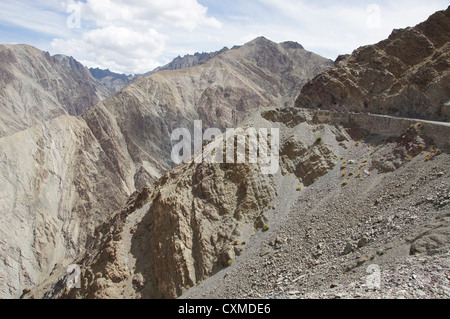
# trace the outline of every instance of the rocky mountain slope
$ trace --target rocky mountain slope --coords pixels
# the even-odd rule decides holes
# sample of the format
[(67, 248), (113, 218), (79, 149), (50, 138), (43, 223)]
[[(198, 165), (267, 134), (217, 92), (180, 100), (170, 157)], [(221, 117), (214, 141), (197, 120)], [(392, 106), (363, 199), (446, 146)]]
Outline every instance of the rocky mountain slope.
[[(387, 273), (395, 265), (402, 265), (410, 255), (422, 254), (412, 263), (420, 263), (424, 256), (441, 255), (449, 250), (449, 221), (450, 179), (446, 172), (450, 164), (448, 152), (450, 140), (436, 147), (433, 138), (437, 130), (441, 134), (450, 134), (450, 125), (391, 119), (391, 125), (370, 126), (376, 118), (369, 115), (362, 117), (349, 115), (333, 120), (316, 111), (286, 109), (265, 111), (248, 120), (255, 127), (278, 127), (283, 132), (280, 146), (281, 168), (276, 175), (263, 175), (257, 165), (207, 164), (186, 163), (165, 174), (154, 186), (135, 193), (124, 209), (117, 212), (112, 219), (97, 228), (94, 241), (86, 253), (72, 262), (81, 266), (82, 289), (68, 289), (66, 267), (69, 261), (56, 267), (53, 273), (41, 286), (25, 290), (24, 298), (208, 298), (282, 298), (328, 296), (354, 297), (365, 290), (359, 282), (369, 264), (377, 264)], [(447, 256), (435, 265), (442, 268), (438, 284), (421, 271), (416, 274), (430, 289), (423, 288), (421, 297), (446, 297), (445, 285), (449, 272)], [(344, 288), (356, 279), (355, 290)], [(330, 286), (342, 289), (326, 292)], [(415, 288), (412, 282), (405, 295)], [(379, 290), (377, 296), (390, 297)], [(390, 293), (397, 297), (395, 286)]]
[[(83, 291), (66, 291), (63, 283), (56, 284), (63, 289), (45, 291), (47, 297), (119, 298), (125, 296), (129, 298), (174, 298), (180, 296), (187, 288), (195, 285), (225, 267), (242, 252), (239, 246), (242, 241), (248, 240), (255, 227), (263, 228), (269, 215), (273, 213), (270, 203), (277, 197), (277, 183), (281, 185), (282, 176), (262, 175), (259, 165), (209, 164), (199, 164), (187, 163), (179, 166), (167, 173), (150, 188), (142, 190), (133, 195), (125, 209), (117, 212), (111, 220), (98, 228), (95, 235), (96, 241), (89, 248), (87, 253), (77, 262), (86, 266), (83, 275), (85, 279)], [(327, 146), (298, 142), (292, 145), (294, 139), (289, 135), (282, 147), (282, 152), (286, 154), (286, 170), (294, 169), (299, 150), (307, 161), (296, 164), (305, 171), (304, 182), (310, 184), (333, 167), (332, 152)], [(296, 189), (285, 190), (285, 194), (295, 194)], [(270, 123), (260, 118), (264, 128)], [(56, 271), (52, 276), (61, 276), (60, 272)], [(291, 177), (287, 177), (292, 182), (296, 180)], [(235, 241), (240, 244), (231, 245)], [(50, 285), (55, 277), (51, 277)]]
[(62, 115), (79, 115), (100, 101), (112, 95), (111, 91), (93, 78), (87, 68), (72, 58), (60, 55), (52, 56), (33, 47), (26, 45), (0, 45), (0, 137), (4, 137)]
[(35, 284), (47, 276), (56, 263), (66, 258), (73, 258), (83, 251), (84, 245), (98, 224), (104, 221), (108, 216), (99, 213), (101, 207), (120, 207), (123, 203), (122, 196), (134, 189), (127, 189), (122, 180), (113, 170), (107, 156), (85, 122), (79, 117), (62, 116), (0, 140), (0, 170), (0, 209), (1, 213), (0, 234), (0, 298), (16, 297), (21, 287)]
[(353, 111), (395, 115), (416, 118), (449, 121), (450, 115), (450, 6), (447, 10), (438, 12), (433, 15), (426, 21), (414, 27), (401, 30), (395, 30), (388, 39), (377, 44), (358, 48), (352, 55), (339, 57), (334, 67), (315, 78), (304, 87), (296, 102), (296, 107), (318, 108), (345, 111)]
[[(141, 79), (82, 115), (63, 136), (76, 136), (91, 148), (86, 152), (77, 147), (69, 148), (76, 155), (79, 172), (55, 174), (61, 159), (52, 156), (60, 146), (45, 139), (41, 148), (55, 150), (34, 157), (41, 161), (43, 156), (51, 165), (40, 173), (48, 179), (58, 179), (45, 187), (62, 185), (61, 197), (73, 193), (74, 203), (83, 203), (66, 216), (64, 206), (51, 222), (30, 208), (26, 219), (42, 224), (36, 229), (19, 220), (3, 233), (12, 236), (21, 231), (31, 235), (15, 247), (8, 246), (10, 239), (1, 240), (4, 249), (16, 252), (16, 259), (5, 259), (5, 272), (12, 275), (7, 284), (11, 294), (24, 287), (22, 298), (362, 298), (414, 297), (419, 298), (448, 298), (449, 294), (450, 196), (450, 123), (395, 117), (399, 115), (443, 119), (434, 98), (446, 99), (447, 69), (439, 57), (445, 35), (429, 32), (430, 27), (446, 28), (448, 10), (434, 15), (418, 29), (408, 29), (373, 47), (374, 53), (364, 57), (372, 63), (378, 56), (390, 68), (390, 59), (399, 65), (411, 65), (411, 69), (399, 73), (398, 96), (411, 92), (425, 92), (415, 83), (404, 80), (426, 59), (432, 66), (425, 96), (429, 98), (409, 109), (382, 91), (372, 99), (389, 101), (383, 116), (364, 113), (358, 103), (359, 93), (371, 97), (356, 80), (369, 81), (360, 60), (352, 64), (354, 57), (340, 58), (334, 71), (341, 70), (340, 83), (356, 83), (346, 96), (357, 113), (346, 112), (351, 109), (337, 103), (328, 107), (305, 100), (308, 90), (317, 87), (318, 98), (335, 94), (333, 72), (326, 71), (311, 81), (298, 99), (323, 110), (290, 107), (308, 75), (327, 68), (329, 62), (305, 51), (298, 43), (276, 44), (261, 37), (241, 47), (226, 51), (193, 67), (156, 73)], [(280, 128), (280, 168), (276, 174), (263, 175), (259, 164), (231, 164), (185, 163), (174, 168), (169, 156), (172, 146), (169, 135), (175, 128), (186, 127), (192, 132), (192, 121), (202, 119), (205, 127)], [(67, 284), (71, 275), (67, 271), (68, 264), (78, 264), (81, 269), (81, 289), (70, 289)], [(61, 249), (58, 257), (51, 260), (41, 252), (48, 242)], [(45, 188), (41, 194), (31, 196), (40, 205), (60, 201), (50, 200)], [(431, 50), (438, 52), (433, 55), (402, 58), (402, 54)], [(1, 197), (10, 199), (12, 211), (17, 203), (14, 187)], [(381, 73), (374, 72), (372, 83), (390, 83), (382, 77), (384, 66), (379, 66)], [(53, 238), (72, 238), (74, 249), (64, 254), (67, 243)], [(37, 272), (13, 272), (20, 264)], [(407, 51), (403, 42), (410, 33), (414, 35)], [(371, 271), (379, 269), (379, 287)], [(80, 224), (86, 215), (90, 216), (88, 225)], [(21, 248), (34, 242), (31, 252)], [(211, 141), (203, 146), (207, 150), (215, 144)], [(75, 185), (72, 190), (65, 190), (63, 185)], [(29, 176), (20, 185), (29, 185)], [(20, 284), (11, 281), (22, 276)], [(1, 162), (11, 161), (8, 154)], [(86, 241), (86, 249), (77, 250)], [(76, 126), (84, 128), (82, 136)], [(8, 173), (4, 179), (15, 175)]]
[[(450, 242), (449, 228), (450, 178), (447, 173), (450, 166), (450, 123), (348, 112), (335, 104), (331, 111), (296, 108), (254, 108), (247, 102), (236, 120), (248, 114), (243, 123), (244, 127), (280, 128), (280, 169), (276, 175), (262, 175), (257, 164), (183, 164), (164, 174), (156, 183), (133, 194), (125, 207), (96, 229), (95, 237), (84, 254), (56, 266), (50, 277), (39, 286), (24, 290), (23, 298), (311, 298), (388, 298), (393, 297), (448, 298), (450, 272), (448, 250)], [(217, 90), (202, 91), (215, 104), (204, 113), (200, 102), (197, 109), (205, 122), (226, 125), (234, 123), (234, 115), (219, 107), (224, 100)], [(206, 81), (215, 70), (230, 77), (228, 55), (259, 51), (258, 44), (267, 40), (259, 39), (237, 50), (230, 50), (205, 63), (202, 67), (215, 63), (215, 68), (205, 70)], [(279, 46), (272, 46), (270, 59), (255, 54), (251, 59), (261, 68), (276, 70), (285, 80), (292, 77), (274, 66)], [(184, 89), (175, 90), (170, 85), (181, 78), (170, 80), (170, 73), (163, 72), (147, 79), (150, 93), (157, 83), (171, 88), (181, 96), (187, 96)], [(81, 289), (69, 289), (66, 285), (69, 278), (66, 267), (70, 262), (81, 266)], [(431, 72), (429, 92), (433, 90), (444, 96), (446, 68)], [(238, 93), (247, 100), (254, 95), (254, 103), (264, 106), (273, 86), (260, 84), (253, 95)], [(324, 95), (333, 91), (332, 71), (326, 71), (307, 85), (298, 101), (302, 101), (309, 89), (325, 77), (330, 80), (330, 90), (315, 92)], [(439, 25), (447, 20), (446, 12), (440, 12), (421, 25), (425, 31), (430, 20)], [(434, 119), (436, 105), (432, 101), (429, 114), (427, 104), (413, 110)], [(430, 47), (429, 42), (412, 39), (413, 52)], [(379, 286), (375, 286), (367, 270), (379, 270)], [(348, 92), (348, 100), (358, 101), (359, 90)], [(416, 84), (405, 81), (403, 90), (417, 90)], [(391, 115), (418, 115), (415, 113), (399, 113), (388, 108), (384, 111)], [(270, 101), (276, 106), (285, 106), (286, 99), (281, 98)], [(191, 75), (194, 68), (183, 70), (196, 83), (202, 80)], [(240, 63), (240, 70), (256, 71), (247, 63)], [(348, 84), (357, 71), (354, 75), (342, 76), (339, 80)], [(439, 45), (439, 32), (435, 34), (432, 44)], [(375, 54), (365, 57), (370, 61), (381, 53), (375, 50)], [(251, 72), (239, 82), (247, 85)], [(163, 105), (178, 105), (170, 100), (162, 100)], [(281, 47), (296, 48), (296, 44), (284, 43)], [(400, 54), (405, 52), (403, 46), (396, 42)], [(189, 118), (183, 111), (175, 108), (177, 114)], [(177, 121), (168, 114), (168, 124)], [(341, 60), (333, 70), (341, 70)], [(289, 86), (278, 85), (287, 93)], [(142, 80), (135, 84), (140, 87), (146, 82)], [(372, 81), (378, 83), (379, 73)]]
[[(448, 174), (450, 159), (447, 139), (445, 148), (434, 147), (428, 132), (437, 129), (444, 135), (448, 136), (450, 125), (423, 128), (423, 123), (411, 121), (409, 127), (392, 119), (393, 125), (371, 131), (366, 130), (369, 120), (376, 121), (373, 116), (355, 117), (348, 115), (346, 120), (339, 120), (346, 134), (330, 134), (323, 130), (324, 122), (317, 116), (309, 123), (319, 130), (326, 145), (335, 145), (338, 138), (334, 168), (315, 183), (301, 190), (287, 210), (277, 208), (277, 216), (269, 221), (270, 231), (257, 233), (254, 240), (249, 241), (242, 256), (236, 259), (233, 265), (184, 294), (183, 298), (339, 298), (446, 298), (450, 297), (449, 282), (450, 269), (448, 252), (450, 241), (449, 225), (450, 181)], [(370, 286), (372, 273), (368, 269), (379, 269), (379, 287)], [(285, 198), (280, 196), (272, 205), (279, 208)], [(379, 169), (380, 161), (392, 169), (387, 170)]]
[[(240, 48), (223, 52), (201, 65), (178, 70), (159, 72), (137, 81), (111, 98), (102, 102), (83, 116), (98, 140), (106, 143), (105, 148), (111, 149), (111, 142), (119, 139), (126, 145), (125, 156), (129, 156), (138, 167), (138, 171), (121, 174), (135, 178), (135, 188), (146, 187), (173, 167), (171, 156), (172, 143), (169, 135), (177, 128), (186, 128), (193, 132), (193, 120), (202, 120), (204, 129), (233, 127), (258, 109), (273, 106), (283, 106), (292, 101), (306, 81), (330, 66), (332, 62), (305, 50), (298, 44), (287, 43), (277, 44), (264, 38), (258, 38)], [(109, 131), (103, 128), (120, 127), (120, 131), (115, 130)], [(114, 147), (114, 152), (121, 152), (124, 147)], [(119, 156), (110, 156), (112, 161)]]
[(94, 229), (103, 222), (108, 221), (111, 213), (123, 206), (129, 196), (137, 189), (150, 186), (172, 168), (170, 134), (175, 128), (185, 127), (192, 131), (193, 120), (203, 120), (204, 128), (214, 127), (222, 129), (234, 126), (254, 111), (270, 106), (281, 106), (293, 101), (300, 91), (302, 85), (315, 75), (329, 67), (332, 62), (305, 50), (299, 44), (289, 43), (276, 44), (262, 37), (241, 47), (221, 53), (203, 64), (180, 70), (158, 72), (135, 82), (112, 97), (103, 101), (77, 117), (62, 116), (0, 140), (0, 186), (1, 210), (0, 243), (1, 249), (0, 276), (0, 298), (15, 297), (25, 288), (39, 283), (50, 274), (56, 264), (66, 258), (71, 259), (80, 254), (94, 239)]

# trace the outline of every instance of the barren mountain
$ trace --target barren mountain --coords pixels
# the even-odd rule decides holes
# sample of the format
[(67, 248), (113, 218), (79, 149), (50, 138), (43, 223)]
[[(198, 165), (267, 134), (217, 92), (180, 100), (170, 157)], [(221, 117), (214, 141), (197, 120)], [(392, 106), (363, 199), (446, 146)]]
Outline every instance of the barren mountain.
[[(116, 119), (125, 136), (131, 136), (140, 159), (146, 143), (135, 135), (146, 125), (128, 127), (122, 122), (126, 113), (107, 105), (113, 101), (130, 115), (137, 114), (135, 105), (151, 105), (160, 100), (158, 118), (165, 118), (169, 125), (186, 124), (198, 115), (208, 125), (227, 126), (239, 122), (246, 128), (280, 128), (280, 170), (274, 175), (263, 175), (258, 164), (181, 164), (165, 174), (152, 185), (135, 192), (124, 207), (96, 229), (95, 238), (79, 257), (57, 265), (51, 275), (42, 284), (24, 291), (24, 298), (311, 298), (449, 298), (450, 196), (450, 123), (347, 112), (347, 108), (334, 105), (332, 110), (315, 110), (300, 108), (278, 108), (290, 100), (289, 80), (297, 67), (279, 68), (287, 60), (277, 53), (282, 49), (302, 51), (297, 43), (263, 45), (266, 39), (258, 39), (239, 49), (227, 51), (201, 65), (174, 73), (162, 72), (137, 82), (132, 90), (127, 90), (86, 113), (86, 117), (105, 118)], [(312, 88), (316, 88), (317, 99), (333, 94), (334, 72), (326, 71), (307, 85), (298, 101), (311, 97), (310, 106), (314, 106)], [(428, 91), (445, 97), (447, 69), (431, 69)], [(411, 40), (411, 53), (430, 49), (441, 48), (438, 30), (428, 43), (419, 36)], [(415, 107), (413, 112), (395, 112), (387, 107), (385, 113), (439, 117), (435, 102), (429, 99), (422, 109)], [(76, 262), (81, 268), (81, 289), (69, 289), (66, 265)], [(346, 96), (356, 111), (363, 110), (358, 102), (361, 94), (372, 96), (355, 84)], [(421, 28), (426, 34), (428, 22), (444, 28), (448, 16), (442, 12), (431, 17)], [(351, 74), (349, 66), (339, 79), (341, 84), (363, 77), (364, 72)], [(192, 86), (205, 88), (196, 103), (185, 97), (194, 96)], [(403, 82), (401, 92), (418, 90), (415, 83)], [(380, 43), (366, 58), (370, 62), (381, 54)], [(370, 269), (378, 269), (380, 286), (373, 285)], [(134, 178), (143, 186), (152, 176), (150, 171), (143, 180), (139, 171)], [(213, 84), (218, 79), (236, 90), (230, 92)], [(399, 63), (421, 64), (419, 59), (392, 59)], [(389, 84), (379, 72), (374, 75), (373, 82)], [(99, 129), (98, 141), (111, 141), (110, 136)], [(395, 45), (400, 55), (405, 53), (401, 38)], [(228, 97), (237, 108), (223, 108)], [(147, 87), (146, 95), (139, 95), (134, 89)], [(191, 72), (201, 67), (204, 76), (199, 77)], [(147, 123), (141, 116), (132, 123)], [(259, 77), (268, 80), (252, 86)], [(164, 89), (172, 94), (156, 95)], [(334, 71), (343, 69), (341, 60)], [(184, 101), (184, 108), (178, 107), (180, 100)], [(241, 56), (238, 62), (230, 56)], [(404, 32), (416, 34), (412, 28)], [(348, 64), (356, 57), (347, 57)], [(242, 92), (241, 87), (253, 89)], [(266, 104), (275, 108), (263, 109)], [(204, 146), (209, 149), (214, 141)]]
[[(261, 108), (286, 105), (292, 102), (304, 84), (315, 75), (329, 67), (332, 62), (305, 50), (299, 44), (287, 43), (277, 44), (264, 38), (259, 38), (239, 48), (222, 52), (203, 64), (178, 70), (159, 72), (137, 81), (111, 98), (104, 101), (84, 114), (83, 117), (98, 140), (105, 144), (103, 149), (125, 150), (109, 145), (119, 138), (126, 146), (126, 156), (131, 157), (138, 169), (131, 174), (123, 172), (122, 176), (134, 177), (136, 189), (147, 186), (172, 168), (170, 134), (177, 128), (186, 128), (193, 132), (193, 120), (202, 120), (204, 129), (234, 127), (246, 117)], [(111, 153), (110, 159), (113, 163), (118, 156)], [(121, 131), (104, 129), (118, 126)]]
[[(94, 241), (85, 254), (74, 260), (60, 264), (42, 285), (25, 291), (24, 298), (209, 298), (247, 298), (350, 297), (360, 296), (389, 298), (398, 296), (446, 298), (449, 272), (447, 251), (450, 244), (449, 229), (450, 178), (446, 172), (450, 164), (448, 151), (450, 140), (441, 141), (440, 136), (449, 136), (450, 125), (365, 115), (286, 109), (259, 112), (249, 119), (250, 127), (279, 127), (282, 132), (280, 151), (281, 168), (276, 175), (263, 175), (257, 165), (211, 164), (182, 164), (166, 174), (151, 187), (140, 190), (131, 196), (126, 206), (96, 230)], [(372, 264), (381, 266), (386, 291), (364, 289), (366, 267)], [(81, 266), (81, 289), (68, 289), (66, 267), (70, 262)], [(404, 287), (400, 281), (392, 282), (394, 267), (403, 269), (401, 275), (420, 278), (417, 282), (411, 281)], [(417, 272), (409, 273), (406, 264), (413, 264)]]
[(425, 119), (449, 121), (450, 114), (450, 6), (447, 10), (438, 12), (433, 15), (426, 21), (414, 27), (394, 31), (388, 39), (377, 44), (358, 48), (352, 55), (339, 57), (334, 67), (316, 77), (304, 87), (296, 102), (297, 107), (317, 108), (347, 111), (369, 112), (379, 114), (387, 114)]
[(49, 275), (56, 264), (64, 259), (72, 259), (83, 252), (86, 246), (92, 244), (95, 227), (108, 220), (112, 212), (122, 207), (128, 197), (137, 189), (150, 186), (172, 168), (170, 134), (175, 128), (185, 127), (192, 131), (193, 120), (203, 120), (204, 128), (215, 127), (222, 129), (232, 127), (253, 112), (268, 106), (282, 106), (293, 101), (300, 91), (302, 85), (315, 75), (329, 67), (332, 62), (305, 50), (296, 43), (277, 44), (263, 38), (259, 38), (241, 47), (219, 54), (200, 65), (179, 70), (159, 72), (138, 80), (112, 97), (103, 101), (77, 117), (61, 116), (0, 140), (0, 196), (1, 200), (0, 249), (0, 297), (14, 297), (21, 293), (23, 288), (38, 284)]
[[(257, 233), (246, 244), (237, 246), (244, 248), (243, 254), (234, 261), (232, 265), (185, 293), (183, 298), (370, 298), (449, 298), (449, 277), (450, 271), (448, 250), (450, 243), (450, 179), (448, 172), (450, 162), (448, 137), (442, 146), (433, 147), (434, 141), (441, 141), (440, 136), (449, 136), (450, 125), (435, 124), (366, 115), (312, 112), (312, 119), (292, 129), (295, 136), (305, 127), (310, 127), (323, 137), (323, 145), (333, 150), (335, 166), (313, 184), (300, 190), (287, 207), (283, 207), (286, 196), (278, 196), (270, 204), (277, 209), (268, 222), (271, 230)], [(372, 274), (369, 269), (378, 269), (379, 286), (370, 286)], [(432, 140), (433, 131), (440, 132)], [(290, 189), (297, 184), (290, 183)], [(306, 112), (300, 109), (296, 113)]]
[(12, 135), (14, 133), (28, 128), (61, 115), (79, 115), (103, 99), (112, 95), (113, 93), (92, 77), (88, 69), (72, 58), (60, 55), (52, 56), (33, 47), (26, 45), (0, 45), (0, 137)]
[[(394, 32), (388, 40), (356, 50), (353, 55), (339, 58), (336, 66), (327, 71), (332, 62), (306, 51), (297, 43), (288, 42), (276, 44), (261, 37), (241, 47), (226, 50), (191, 67), (159, 72), (140, 79), (78, 117), (62, 117), (0, 140), (0, 146), (7, 151), (0, 158), (0, 196), (4, 204), (0, 236), (1, 257), (0, 272), (7, 275), (0, 285), (2, 296), (17, 296), (24, 287), (22, 298), (403, 298), (449, 298), (450, 198), (450, 123), (430, 120), (445, 120), (445, 106), (448, 100), (448, 34), (440, 31), (447, 30), (449, 9), (432, 16), (417, 27)], [(203, 120), (203, 128), (276, 128), (280, 130), (279, 169), (276, 174), (262, 175), (261, 164), (214, 164), (189, 162), (174, 167), (170, 155), (173, 143), (169, 133), (180, 127), (193, 131), (193, 120)], [(67, 285), (72, 276), (66, 269), (72, 263), (81, 267), (81, 289), (72, 289)], [(212, 150), (219, 137), (202, 145), (204, 151)], [(379, 286), (374, 286), (373, 274), (367, 271), (378, 269)], [(305, 86), (294, 107), (294, 100), (307, 80), (322, 72)]]

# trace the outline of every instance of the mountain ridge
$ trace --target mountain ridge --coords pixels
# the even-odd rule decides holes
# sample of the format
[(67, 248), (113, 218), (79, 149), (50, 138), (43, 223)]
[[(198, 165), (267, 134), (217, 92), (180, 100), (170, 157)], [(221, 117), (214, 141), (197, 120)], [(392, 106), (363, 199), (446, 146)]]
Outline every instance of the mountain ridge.
[[(257, 45), (247, 46), (225, 52), (200, 65), (173, 71), (161, 71), (138, 80), (76, 117), (63, 115), (1, 139), (0, 146), (5, 152), (0, 155), (0, 197), (8, 200), (1, 201), (1, 225), (10, 225), (10, 229), (0, 228), (0, 243), (2, 251), (0, 270), (6, 276), (0, 284), (0, 297), (17, 296), (24, 287), (37, 284), (46, 278), (60, 261), (80, 254), (95, 240), (94, 229), (109, 219), (111, 212), (119, 210), (135, 190), (150, 186), (172, 168), (170, 134), (176, 127), (185, 127), (192, 131), (193, 120), (203, 120), (204, 126), (223, 128), (235, 126), (253, 111), (273, 105), (281, 106), (292, 102), (303, 84), (315, 74), (329, 67), (331, 62), (319, 56), (297, 48), (286, 48), (267, 41), (268, 49)], [(20, 239), (14, 236), (15, 231), (23, 233)]]
[[(444, 123), (398, 118), (395, 112), (389, 116), (374, 116), (354, 105), (355, 109), (332, 107), (328, 110), (318, 110), (321, 106), (297, 104), (314, 89), (321, 91), (339, 68), (348, 64), (352, 57), (341, 57), (334, 68), (319, 75), (303, 88), (295, 109), (283, 95), (296, 95), (289, 81), (299, 75), (293, 72), (296, 68), (282, 52), (291, 46), (264, 42), (265, 38), (258, 38), (236, 50), (227, 51), (202, 65), (177, 71), (164, 71), (138, 81), (104, 104), (102, 113), (93, 118), (107, 117), (107, 111), (116, 112), (109, 118), (118, 120), (125, 104), (140, 110), (127, 112), (141, 118), (132, 123), (146, 123), (138, 105), (152, 105), (150, 97), (156, 96), (157, 109), (168, 123), (177, 123), (181, 114), (189, 122), (190, 111), (198, 112), (207, 126), (214, 124), (223, 127), (239, 122), (246, 128), (279, 128), (282, 133), (280, 137), (280, 169), (277, 174), (262, 176), (257, 164), (233, 164), (184, 163), (163, 174), (154, 184), (134, 193), (124, 207), (96, 229), (96, 235), (87, 252), (72, 261), (81, 267), (82, 289), (76, 290), (67, 288), (68, 275), (63, 265), (56, 266), (54, 273), (41, 285), (24, 291), (23, 298), (234, 298), (336, 298), (447, 297), (448, 250), (450, 246), (449, 191), (449, 126)], [(227, 91), (214, 87), (218, 76), (228, 87), (238, 82), (240, 87), (249, 87), (245, 96), (241, 90), (238, 95), (264, 107), (257, 107), (234, 100), (238, 117), (219, 107)], [(375, 264), (379, 266), (383, 289), (371, 288), (366, 272)], [(200, 100), (189, 99), (188, 84), (180, 79), (205, 87)], [(340, 83), (349, 83), (355, 66), (351, 64), (339, 78)], [(413, 53), (429, 50), (426, 41), (417, 41)], [(348, 93), (347, 98), (357, 101), (361, 93), (357, 89)], [(431, 83), (440, 83), (440, 72), (431, 73)], [(372, 62), (371, 46), (356, 51), (370, 50), (365, 59)], [(394, 47), (404, 54), (407, 48), (398, 42)], [(202, 75), (198, 81), (193, 72), (201, 67)], [(321, 94), (334, 96), (333, 87)], [(404, 82), (405, 88), (415, 88), (414, 83)], [(103, 132), (97, 140), (109, 140)], [(124, 128), (125, 135), (137, 127)], [(173, 94), (157, 95), (164, 89)], [(184, 101), (182, 110), (177, 107), (179, 101)], [(267, 101), (274, 107), (265, 109)], [(414, 265), (414, 271), (408, 270), (409, 265)], [(266, 55), (259, 54), (262, 46)], [(395, 269), (403, 270), (393, 276)], [(135, 149), (146, 149), (140, 144)], [(135, 143), (144, 143), (133, 137)]]
[(73, 58), (60, 55), (50, 56), (50, 54), (28, 45), (0, 45), (0, 85), (2, 89), (0, 93), (0, 109), (2, 113), (0, 120), (0, 137), (9, 135), (37, 124), (52, 119), (61, 115), (79, 115), (103, 99), (112, 95), (110, 91), (92, 77), (87, 68)]
[[(206, 52), (197, 52), (193, 54), (188, 54), (174, 58), (171, 62), (163, 66), (158, 67), (153, 70), (146, 73), (140, 74), (129, 75), (113, 72), (108, 69), (92, 68), (89, 69), (92, 75), (98, 80), (108, 87), (112, 87), (116, 93), (123, 88), (139, 79), (161, 71), (172, 70), (177, 70), (192, 67), (196, 65), (204, 63), (218, 55), (229, 50), (226, 46), (220, 50), (208, 53)], [(293, 41), (288, 41), (280, 43), (284, 48), (300, 49), (304, 49), (304, 47), (298, 43)], [(268, 41), (265, 37), (259, 37), (252, 41), (252, 42), (261, 40)], [(236, 50), (241, 48), (243, 46), (233, 46), (230, 50)], [(246, 44), (252, 43), (250, 42)]]

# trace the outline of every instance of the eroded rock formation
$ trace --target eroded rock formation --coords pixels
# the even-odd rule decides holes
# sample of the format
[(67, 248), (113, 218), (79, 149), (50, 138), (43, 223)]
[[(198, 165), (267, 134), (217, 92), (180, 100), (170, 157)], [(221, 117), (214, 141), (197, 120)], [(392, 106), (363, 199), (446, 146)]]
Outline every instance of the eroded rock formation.
[(448, 105), (450, 97), (450, 7), (446, 10), (435, 13), (426, 21), (414, 27), (394, 31), (388, 39), (376, 44), (359, 48), (350, 55), (339, 57), (334, 67), (318, 76), (304, 86), (301, 93), (296, 102), (296, 107), (317, 108), (344, 111), (367, 112), (379, 114), (386, 114), (405, 117), (448, 121), (450, 117), (450, 109)]

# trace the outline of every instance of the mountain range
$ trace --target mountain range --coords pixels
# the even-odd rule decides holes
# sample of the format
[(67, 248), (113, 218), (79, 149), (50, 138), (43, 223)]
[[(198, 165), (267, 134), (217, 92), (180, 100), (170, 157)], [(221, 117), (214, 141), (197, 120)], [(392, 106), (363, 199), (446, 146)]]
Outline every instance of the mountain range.
[[(2, 167), (0, 172), (2, 222), (1, 233), (2, 269), (1, 296), (15, 296), (25, 287), (39, 283), (49, 275), (56, 263), (77, 256), (93, 238), (95, 228), (108, 219), (111, 213), (121, 207), (135, 190), (151, 185), (172, 168), (170, 133), (177, 127), (187, 127), (191, 129), (193, 120), (203, 120), (205, 124), (223, 129), (235, 125), (255, 110), (272, 106), (282, 106), (293, 98), (307, 80), (330, 66), (332, 62), (290, 43), (276, 44), (262, 37), (239, 48), (222, 52), (203, 64), (178, 70), (161, 71), (141, 78), (112, 96), (85, 110), (78, 116), (70, 116), (70, 112), (53, 113), (22, 126), (20, 131), (0, 139)], [(26, 52), (31, 56), (22, 58), (29, 68), (28, 61), (35, 59), (38, 66), (47, 61), (66, 61), (64, 57), (53, 58), (35, 48), (10, 45), (9, 52)], [(113, 87), (92, 77), (87, 69), (69, 58), (98, 89), (106, 92)], [(26, 92), (35, 92), (36, 100), (41, 101), (50, 94), (46, 91), (28, 88)], [(29, 80), (36, 86), (36, 78), (52, 78), (52, 74), (38, 74)], [(4, 83), (8, 92), (19, 80)], [(86, 91), (70, 81), (71, 90)], [(51, 109), (51, 105), (41, 104), (42, 109)], [(13, 103), (24, 105), (20, 100)], [(65, 64), (56, 67), (64, 69)], [(92, 105), (99, 100), (92, 100)], [(50, 67), (42, 68), (43, 72)]]
[[(262, 36), (240, 47), (176, 58), (172, 63), (143, 75), (127, 76), (104, 70), (86, 68), (72, 58), (51, 55), (26, 45), (0, 46), (0, 124), (0, 298), (308, 298), (409, 297), (448, 298), (448, 249), (450, 245), (450, 183), (449, 68), (450, 7), (415, 27), (394, 31), (387, 40), (355, 50), (351, 55), (340, 57), (334, 62), (308, 51), (296, 42), (275, 43)], [(199, 119), (205, 128), (263, 128), (280, 130), (280, 169), (276, 174), (263, 175), (258, 164), (173, 163), (171, 133), (178, 128), (187, 128), (192, 135)], [(382, 268), (384, 291), (364, 286), (367, 267), (373, 264)], [(81, 289), (69, 289), (67, 267), (74, 263), (81, 267)], [(210, 147), (214, 141), (205, 141), (204, 148)]]

